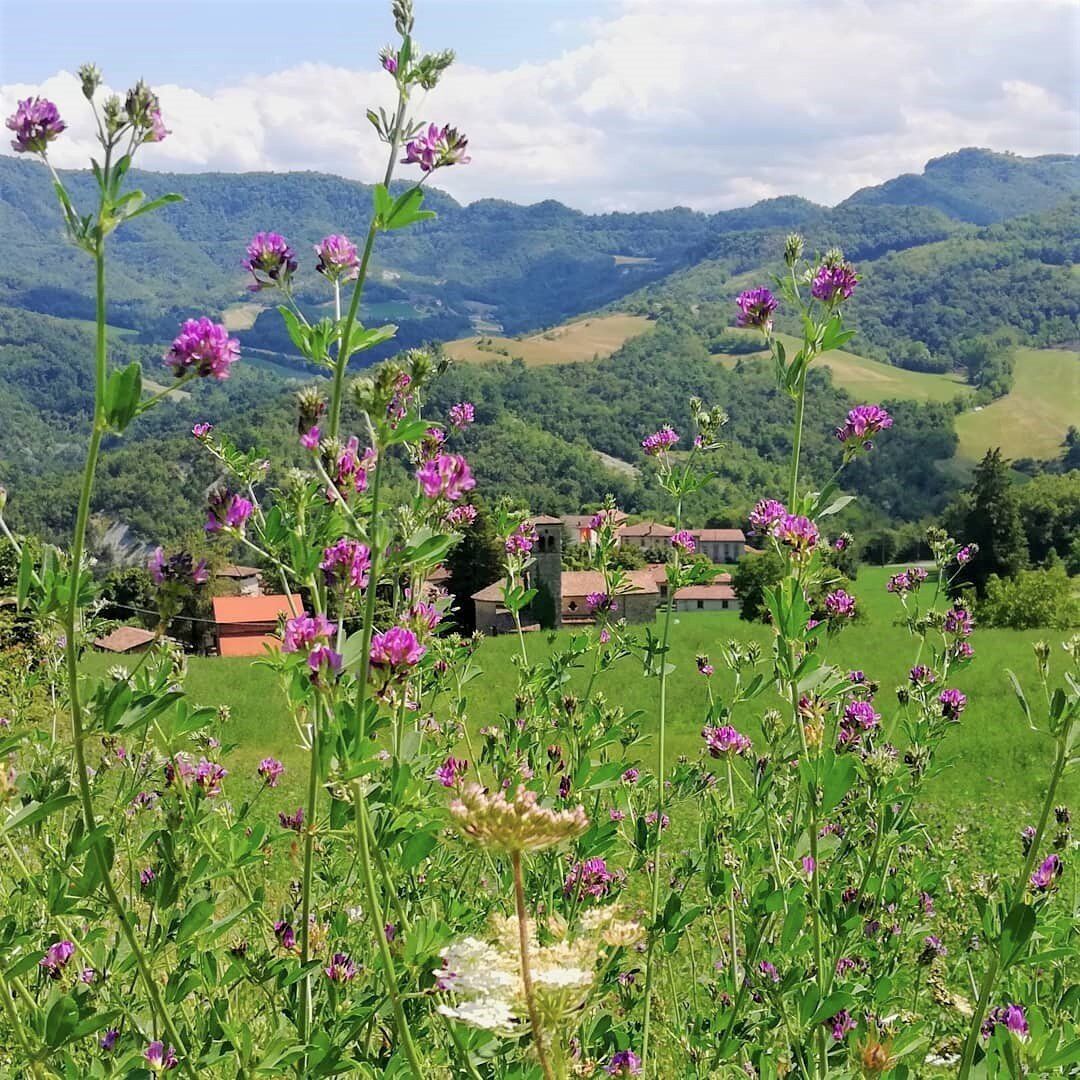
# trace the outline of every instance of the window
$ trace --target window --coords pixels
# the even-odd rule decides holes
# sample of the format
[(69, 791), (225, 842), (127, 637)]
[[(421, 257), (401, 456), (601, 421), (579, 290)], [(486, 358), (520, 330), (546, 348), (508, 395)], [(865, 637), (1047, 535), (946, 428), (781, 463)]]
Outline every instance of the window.
[(696, 602), (698, 610), (703, 610), (705, 606), (705, 601), (700, 599)]
[(568, 605), (568, 610), (572, 612), (577, 611), (577, 606), (576, 601), (571, 600)]
[(726, 598), (722, 602), (722, 610), (728, 610), (729, 606), (729, 602)]

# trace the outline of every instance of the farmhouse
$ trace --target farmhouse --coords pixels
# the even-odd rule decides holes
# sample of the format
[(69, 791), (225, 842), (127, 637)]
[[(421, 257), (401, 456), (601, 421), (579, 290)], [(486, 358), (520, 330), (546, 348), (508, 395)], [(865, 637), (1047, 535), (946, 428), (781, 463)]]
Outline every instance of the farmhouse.
[[(563, 571), (562, 576), (562, 624), (590, 624), (595, 620), (587, 600), (588, 595), (604, 592), (603, 575), (596, 571)], [(615, 617), (623, 618), (632, 623), (652, 622), (660, 599), (660, 590), (652, 573), (647, 570), (627, 571), (630, 588), (626, 593), (618, 595)]]
[(301, 597), (295, 594), (290, 597), (282, 595), (214, 597), (213, 602), (217, 647), (220, 656), (261, 656), (266, 648), (280, 648), (281, 640), (277, 633), (279, 621), (302, 609)]
[[(742, 530), (726, 528), (688, 529), (695, 540), (698, 552), (718, 564), (734, 564), (746, 552), (746, 539)], [(672, 527), (657, 522), (643, 522), (622, 526), (619, 531), (620, 544), (642, 550), (653, 550), (666, 547), (675, 531)]]
[(730, 583), (729, 575), (721, 575), (729, 578), (729, 583), (717, 582), (711, 584), (686, 586), (675, 593), (675, 612), (701, 611), (739, 610), (741, 605)]

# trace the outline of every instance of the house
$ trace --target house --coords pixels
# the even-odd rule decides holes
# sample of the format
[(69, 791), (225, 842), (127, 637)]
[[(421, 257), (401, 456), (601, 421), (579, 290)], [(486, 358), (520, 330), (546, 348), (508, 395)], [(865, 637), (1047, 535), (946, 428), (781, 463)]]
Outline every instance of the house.
[(740, 610), (741, 604), (731, 584), (730, 579), (727, 583), (716, 582), (708, 585), (691, 585), (678, 590), (675, 595), (675, 612), (701, 611)]
[(663, 547), (668, 545), (676, 530), (669, 526), (654, 522), (642, 522), (630, 525), (623, 525), (619, 530), (618, 534), (622, 545), (643, 550)]
[(155, 633), (142, 627), (124, 625), (116, 628), (108, 634), (93, 641), (93, 646), (103, 651), (120, 654), (144, 652), (157, 637)]
[(734, 564), (746, 553), (746, 537), (740, 529), (715, 528), (692, 530), (697, 546), (697, 552), (706, 556), (713, 562), (719, 564)]
[(222, 656), (261, 656), (266, 648), (279, 648), (281, 643), (277, 628), (281, 620), (301, 611), (302, 603), (299, 595), (272, 595), (216, 597), (212, 599), (218, 652)]
[[(563, 515), (561, 519), (564, 531), (570, 543), (574, 545), (587, 542), (590, 523), (595, 514)], [(626, 521), (627, 515), (621, 511), (615, 510), (612, 515), (613, 522), (617, 528), (623, 526)]]
[[(562, 623), (567, 624), (593, 623), (595, 618), (586, 598), (590, 595), (604, 592), (604, 576), (599, 571), (562, 571)], [(615, 618), (623, 618), (632, 623), (652, 622), (660, 599), (660, 590), (653, 574), (648, 569), (625, 572), (630, 586), (628, 592), (618, 594)]]
[[(504, 581), (500, 579), (471, 596), (474, 603), (475, 625), (477, 630), (486, 634), (495, 634), (516, 632), (516, 627), (512, 616), (503, 603), (503, 593)], [(526, 612), (521, 615), (522, 632), (532, 632), (540, 629), (539, 622)]]
[(254, 567), (230, 564), (214, 571), (214, 578), (223, 580), (227, 584), (230, 594), (235, 595), (247, 596), (260, 595), (262, 591), (261, 571)]
[[(645, 567), (645, 571), (651, 574), (658, 588), (660, 604), (666, 604), (668, 596), (667, 563), (650, 563)], [(732, 574), (725, 572), (718, 573), (709, 587), (724, 586), (730, 588), (732, 579)], [(735, 595), (732, 593), (719, 596), (720, 599), (730, 601)], [(726, 605), (719, 608), (708, 607), (709, 610), (728, 610)], [(679, 598), (685, 592), (685, 588), (679, 591)], [(677, 605), (675, 610), (690, 610), (681, 608)], [(695, 589), (704, 586), (694, 586)]]

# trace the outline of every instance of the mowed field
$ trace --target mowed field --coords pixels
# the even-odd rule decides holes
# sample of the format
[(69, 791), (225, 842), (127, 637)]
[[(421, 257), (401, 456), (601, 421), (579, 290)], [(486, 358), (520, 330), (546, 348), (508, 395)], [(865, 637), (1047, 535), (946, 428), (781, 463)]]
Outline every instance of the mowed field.
[(612, 314), (579, 319), (520, 339), (488, 335), (478, 335), (446, 342), (443, 349), (453, 359), (464, 362), (485, 363), (519, 357), (528, 367), (585, 361), (608, 356), (628, 340), (649, 330), (653, 324), (647, 317), (624, 314)]
[[(920, 401), (948, 401), (970, 388), (963, 380), (955, 376), (911, 371), (836, 349), (815, 363), (830, 370), (835, 383), (859, 399), (876, 402), (888, 399), (910, 399)], [(740, 356), (731, 354), (716, 354), (716, 358), (727, 366), (733, 366), (741, 359), (746, 361), (765, 360), (771, 355), (765, 351)], [(776, 334), (790, 357), (800, 347), (801, 341), (789, 335)], [(733, 333), (759, 336), (757, 331), (733, 329)]]
[[(929, 783), (927, 804), (937, 819), (951, 825), (979, 821), (1002, 843), (1029, 818), (1043, 789), (1052, 757), (1051, 741), (1029, 730), (1010, 688), (1006, 669), (1015, 670), (1035, 710), (1042, 698), (1034, 673), (1031, 644), (1041, 638), (1053, 643), (1055, 671), (1062, 671), (1061, 632), (977, 630), (973, 638), (977, 660), (953, 682), (971, 698), (969, 708), (947, 743), (946, 755), (954, 765)], [(240, 790), (256, 791), (255, 770), (260, 759), (270, 754), (284, 760), (289, 771), (275, 797), (274, 810), (293, 807), (302, 796), (304, 765), (299, 740), (271, 671), (250, 659), (193, 658), (186, 685), (193, 701), (208, 705), (228, 704), (232, 714), (223, 736), (235, 747), (224, 760)], [(877, 702), (891, 736), (903, 747), (894, 688), (904, 682), (917, 648), (904, 629), (894, 624), (900, 604), (885, 591), (885, 581), (895, 568), (863, 567), (854, 586), (864, 618), (827, 645), (827, 659), (845, 668), (858, 667), (882, 686)], [(731, 639), (759, 641), (767, 650), (771, 632), (766, 626), (742, 622), (734, 612), (692, 613), (674, 617), (672, 660), (676, 667), (669, 680), (669, 741), (671, 761), (679, 754), (698, 755), (705, 704), (705, 682), (696, 670), (695, 656), (708, 653), (716, 663), (715, 691), (722, 696), (731, 685), (719, 657), (719, 645)], [(517, 639), (510, 635), (486, 639), (473, 661), (484, 673), (468, 686), (470, 724), (473, 730), (512, 709), (516, 680)], [(657, 682), (643, 678), (639, 661), (629, 658), (597, 679), (597, 688), (628, 711), (641, 710), (640, 727), (647, 740), (656, 727)], [(526, 638), (531, 659), (538, 659), (566, 643), (569, 630), (553, 635), (535, 633)], [(775, 703), (768, 694), (757, 700), (753, 712), (737, 714), (732, 721), (758, 742), (761, 736), (752, 717)], [(118, 658), (94, 653), (87, 666), (101, 674)], [(652, 760), (649, 741), (633, 749), (627, 763)], [(583, 690), (588, 672), (576, 672), (567, 691)], [(1073, 776), (1062, 798), (1075, 802), (1080, 783)]]
[(1009, 394), (978, 411), (970, 411), (957, 416), (955, 424), (960, 441), (958, 457), (977, 461), (988, 447), (1000, 446), (1007, 458), (1027, 457), (1052, 458), (1060, 454), (1065, 434), (1069, 425), (1080, 425), (1080, 352), (1060, 349), (1017, 348), (1015, 352), (1015, 382)]

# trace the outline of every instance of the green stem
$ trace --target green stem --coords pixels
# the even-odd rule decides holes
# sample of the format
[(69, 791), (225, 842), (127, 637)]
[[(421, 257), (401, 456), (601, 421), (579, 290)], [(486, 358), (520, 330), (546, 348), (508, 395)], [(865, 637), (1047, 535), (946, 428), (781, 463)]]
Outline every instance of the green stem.
[[(1058, 738), (1058, 751), (1036, 832), (1013, 890), (1003, 924), (1009, 923), (1015, 911), (1022, 902), (1035, 860), (1038, 856), (1059, 782), (1064, 772), (1068, 757), (1067, 744), (1068, 736), (1067, 732)], [(1000, 968), (1000, 948), (994, 948), (981, 984), (978, 1000), (964, 1048), (958, 1080), (967, 1080), (970, 1073), (982, 1025)]]
[(0, 970), (0, 995), (3, 1001), (4, 1010), (8, 1017), (9, 1023), (22, 1049), (34, 1077), (40, 1077), (44, 1075), (40, 1064), (35, 1059), (34, 1051), (20, 1019), (18, 1011), (13, 1003), (11, 991), (6, 982), (2, 970)]
[(385, 921), (376, 892), (368, 836), (369, 827), (366, 798), (361, 782), (357, 781), (354, 785), (356, 804), (356, 826), (361, 868), (368, 905), (369, 914), (382, 962), (387, 992), (390, 999), (399, 1036), (414, 1077), (421, 1080), (428, 1075), (422, 1066), (403, 1007), (394, 964), (385, 931)]
[(527, 910), (525, 904), (522, 864), (522, 856), (520, 851), (513, 851), (511, 855), (517, 917), (518, 921), (522, 979), (534, 1044), (545, 1080), (554, 1080), (554, 1074), (547, 1056), (544, 1034), (536, 1005), (531, 969)]
[[(646, 1071), (649, 1051), (651, 1028), (651, 992), (654, 975), (654, 951), (656, 936), (655, 928), (659, 910), (661, 867), (661, 851), (665, 797), (667, 677), (667, 659), (675, 588), (669, 588), (662, 633), (659, 680), (659, 701), (657, 767), (657, 815), (649, 933), (647, 949), (642, 1044), (642, 1072)], [(681, 530), (682, 496), (678, 497), (676, 508), (676, 531)], [(679, 556), (677, 548), (675, 554), (676, 571), (679, 565)]]
[[(312, 714), (313, 719), (310, 735), (310, 755), (303, 851), (301, 915), (301, 964), (306, 966), (310, 958), (310, 923), (312, 892), (313, 856), (318, 790), (319, 750), (318, 745), (320, 721), (321, 700), (317, 699)], [(312, 992), (311, 973), (307, 972), (303, 978), (300, 1017), (300, 1034), (302, 1042), (306, 1045), (311, 1034), (312, 1016)], [(306, 1054), (304, 1060), (306, 1069)]]
[(788, 510), (793, 513), (797, 496), (799, 471), (804, 420), (806, 385), (806, 373), (805, 368), (799, 382), (794, 425), (793, 443), (789, 487), (789, 495)]
[[(106, 429), (104, 399), (107, 365), (105, 302), (105, 266), (103, 246), (100, 241), (95, 257), (96, 298), (95, 399), (91, 434), (80, 493), (70, 559), (69, 596), (64, 614), (65, 648), (74, 761), (84, 830), (91, 837), (97, 828), (85, 751), (85, 734), (79, 688), (78, 655), (76, 636), (79, 612), (79, 588), (91, 498), (101, 442)], [(116, 916), (134, 958), (151, 1003), (179, 1056), (182, 1070), (194, 1080), (196, 1074), (188, 1059), (184, 1043), (163, 1001), (147, 960), (111, 878), (111, 872), (99, 839), (94, 839), (92, 847), (107, 898)]]

